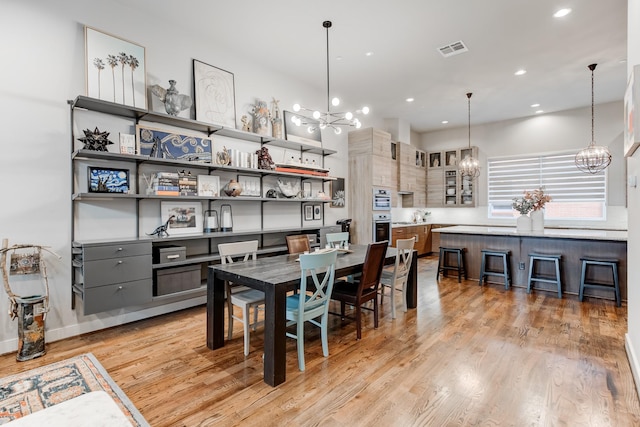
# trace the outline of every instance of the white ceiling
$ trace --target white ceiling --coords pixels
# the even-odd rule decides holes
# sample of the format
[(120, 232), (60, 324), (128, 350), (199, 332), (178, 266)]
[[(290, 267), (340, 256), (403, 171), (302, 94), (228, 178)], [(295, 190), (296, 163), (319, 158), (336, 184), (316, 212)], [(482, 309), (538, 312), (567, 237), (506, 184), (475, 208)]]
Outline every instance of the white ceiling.
[[(471, 102), (472, 123), (477, 124), (533, 115), (535, 110), (530, 105), (537, 102), (546, 113), (591, 105), (590, 63), (599, 63), (595, 73), (595, 104), (623, 99), (626, 81), (627, 0), (354, 0), (327, 0), (311, 2), (305, 0), (239, 1), (184, 0), (179, 3), (153, 0), (120, 1), (128, 7), (153, 12), (176, 24), (188, 22), (188, 31), (197, 31), (215, 43), (252, 59), (262, 65), (326, 91), (326, 34), (321, 22), (331, 19), (330, 40), (331, 90), (353, 108), (366, 104), (380, 118), (399, 118), (410, 123), (412, 130), (422, 132), (444, 128), (441, 120), (449, 120), (448, 126), (467, 126), (467, 92), (474, 92)], [(447, 58), (442, 57), (436, 48), (459, 40), (467, 45), (469, 52)], [(563, 18), (553, 18), (553, 12), (564, 7), (572, 8), (572, 13)], [(513, 73), (521, 67), (528, 71), (517, 78)], [(415, 102), (407, 104), (406, 97), (415, 97)]]

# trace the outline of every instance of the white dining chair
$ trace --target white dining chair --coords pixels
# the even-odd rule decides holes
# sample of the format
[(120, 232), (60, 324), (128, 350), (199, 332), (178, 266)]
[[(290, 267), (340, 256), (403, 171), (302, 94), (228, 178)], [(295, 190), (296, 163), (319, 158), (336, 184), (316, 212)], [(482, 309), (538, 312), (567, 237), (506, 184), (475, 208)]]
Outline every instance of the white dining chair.
[[(258, 307), (264, 304), (264, 292), (243, 286), (239, 286), (235, 285), (231, 282), (225, 281), (225, 288), (227, 297), (228, 319), (228, 340), (232, 340), (233, 326), (234, 319), (239, 321), (243, 324), (244, 338), (244, 355), (248, 356), (250, 345), (250, 327), (255, 331), (259, 324), (257, 320)], [(219, 244), (218, 249), (221, 259), (222, 264), (232, 263), (236, 260), (246, 261), (250, 259), (255, 260), (258, 247), (258, 240)], [(242, 312), (242, 317), (235, 316), (233, 306), (239, 306)], [(250, 312), (253, 307), (254, 311), (254, 319), (252, 323), (250, 320)]]
[(286, 336), (297, 340), (297, 347), (299, 370), (305, 371), (304, 342), (304, 323), (308, 322), (321, 328), (321, 336), (322, 348), (324, 357), (328, 357), (328, 311), (335, 278), (335, 265), (337, 257), (337, 251), (333, 250), (328, 252), (305, 254), (299, 256), (301, 272), (300, 291), (297, 295), (288, 296), (286, 302), (286, 314), (287, 326), (296, 325), (296, 334), (287, 332)]
[(326, 239), (327, 245), (333, 248), (343, 248), (347, 246), (349, 238), (349, 232), (337, 232), (335, 233), (326, 233)]
[(390, 288), (390, 298), (391, 302), (392, 318), (396, 319), (396, 306), (395, 297), (396, 291), (402, 291), (403, 312), (407, 312), (407, 304), (406, 300), (407, 294), (407, 283), (413, 255), (413, 249), (415, 242), (415, 237), (408, 239), (400, 239), (396, 240), (397, 254), (393, 270), (383, 270), (380, 281), (382, 286), (380, 290), (381, 300), (382, 305), (385, 293), (385, 288)]

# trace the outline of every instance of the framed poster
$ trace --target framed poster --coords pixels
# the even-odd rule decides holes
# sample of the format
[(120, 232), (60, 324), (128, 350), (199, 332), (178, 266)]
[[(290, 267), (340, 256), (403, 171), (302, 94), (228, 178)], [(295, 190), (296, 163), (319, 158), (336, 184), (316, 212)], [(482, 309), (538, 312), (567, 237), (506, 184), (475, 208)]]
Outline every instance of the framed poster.
[(316, 220), (322, 220), (322, 210), (321, 205), (313, 205), (313, 219)]
[(236, 125), (235, 98), (234, 75), (229, 72), (194, 59), (193, 64), (194, 88), (196, 120), (207, 123), (219, 125), (235, 129)]
[(169, 131), (154, 128), (143, 125), (136, 125), (137, 152), (139, 155), (165, 159), (182, 160), (204, 163), (211, 163), (212, 159), (212, 140), (203, 136), (192, 134), (180, 134)]
[(640, 65), (635, 65), (631, 73), (625, 94), (624, 101), (625, 126), (624, 139), (624, 153), (625, 157), (632, 156), (640, 145), (640, 107), (638, 104), (640, 101)]
[(304, 208), (304, 217), (305, 221), (310, 221), (314, 219), (313, 216), (313, 205), (305, 205)]
[(179, 235), (201, 233), (203, 232), (203, 227), (202, 206), (200, 202), (191, 202), (187, 201), (179, 202), (171, 202), (161, 201), (161, 220), (163, 224), (169, 221), (167, 229), (168, 235)]
[(93, 193), (121, 193), (125, 194), (129, 193), (130, 188), (129, 171), (128, 169), (121, 169), (97, 167), (88, 166), (88, 192)]
[(333, 207), (338, 207), (342, 208), (346, 206), (345, 191), (345, 183), (344, 178), (335, 178), (337, 180), (331, 181), (330, 185), (331, 197), (331, 202), (330, 207), (335, 208)]
[(211, 175), (198, 175), (197, 178), (198, 192), (198, 196), (213, 197), (220, 197), (220, 177)]
[(246, 175), (238, 175), (237, 178), (238, 183), (241, 185), (242, 191), (242, 196), (261, 197), (261, 188), (260, 183), (261, 181), (260, 176)]
[(85, 66), (86, 96), (147, 110), (146, 88), (145, 48), (137, 44), (103, 32), (85, 25)]
[(285, 139), (291, 141), (297, 142), (318, 147), (322, 147), (321, 132), (318, 121), (311, 118), (304, 117), (303, 120), (306, 124), (298, 126), (292, 121), (293, 116), (302, 117), (294, 113), (285, 110), (283, 113), (284, 115), (284, 123)]

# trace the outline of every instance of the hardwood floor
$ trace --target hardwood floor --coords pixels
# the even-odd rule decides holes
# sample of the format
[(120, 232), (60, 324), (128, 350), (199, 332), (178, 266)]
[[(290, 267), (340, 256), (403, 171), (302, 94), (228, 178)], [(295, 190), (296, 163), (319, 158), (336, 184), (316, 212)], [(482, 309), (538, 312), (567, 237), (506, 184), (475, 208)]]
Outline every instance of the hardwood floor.
[(242, 331), (239, 322), (232, 341), (223, 348), (212, 352), (205, 345), (205, 307), (199, 307), (49, 344), (46, 356), (27, 362), (15, 362), (15, 354), (0, 355), (0, 377), (91, 351), (153, 426), (308, 425), (345, 426), (640, 426), (640, 407), (624, 346), (627, 317), (626, 305), (618, 309), (612, 301), (589, 299), (580, 304), (574, 295), (559, 300), (553, 292), (527, 292), (519, 287), (505, 291), (502, 285), (477, 286), (477, 282), (448, 279), (435, 283), (436, 257), (420, 258), (418, 308), (391, 320), (389, 301), (386, 297), (378, 330), (373, 329), (372, 314), (366, 311), (361, 342), (355, 340), (355, 322), (330, 318), (329, 357), (323, 358), (318, 327), (309, 327), (305, 342), (306, 372), (298, 371), (294, 339), (287, 342), (287, 383), (273, 389), (262, 381), (261, 330), (251, 336), (251, 353), (246, 359), (243, 355)]

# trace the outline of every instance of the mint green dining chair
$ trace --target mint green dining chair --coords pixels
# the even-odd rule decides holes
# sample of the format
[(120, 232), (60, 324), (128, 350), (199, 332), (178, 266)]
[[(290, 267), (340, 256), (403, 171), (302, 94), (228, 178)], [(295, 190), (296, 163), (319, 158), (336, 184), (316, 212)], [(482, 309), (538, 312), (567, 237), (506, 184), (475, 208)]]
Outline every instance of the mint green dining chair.
[(297, 340), (298, 363), (300, 371), (305, 371), (304, 344), (304, 323), (308, 321), (312, 324), (321, 328), (321, 339), (324, 358), (329, 356), (327, 331), (328, 327), (328, 310), (335, 277), (335, 265), (337, 257), (337, 250), (326, 252), (300, 255), (301, 278), (300, 283), (300, 292), (295, 295), (288, 296), (286, 300), (286, 313), (287, 327), (296, 325), (296, 333), (287, 332), (286, 336)]
[(333, 248), (344, 248), (348, 244), (349, 236), (349, 232), (338, 232), (334, 233), (326, 233), (326, 240), (328, 245)]

